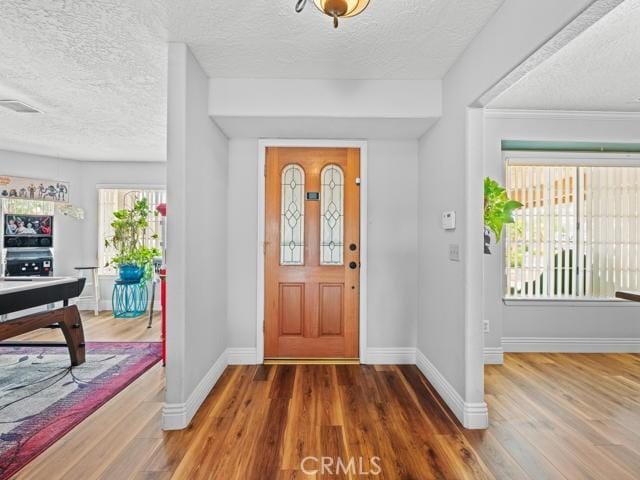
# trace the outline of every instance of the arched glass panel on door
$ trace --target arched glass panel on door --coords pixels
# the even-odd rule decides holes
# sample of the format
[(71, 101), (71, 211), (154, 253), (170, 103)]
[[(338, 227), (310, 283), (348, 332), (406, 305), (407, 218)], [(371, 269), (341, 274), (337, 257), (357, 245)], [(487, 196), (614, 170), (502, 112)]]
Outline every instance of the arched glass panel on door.
[(304, 265), (304, 205), (305, 177), (304, 170), (298, 165), (293, 164), (285, 167), (282, 172), (281, 183), (281, 252), (280, 261), (281, 265)]
[(343, 265), (344, 238), (344, 175), (342, 169), (336, 165), (328, 165), (321, 171), (321, 242), (320, 263), (323, 265)]

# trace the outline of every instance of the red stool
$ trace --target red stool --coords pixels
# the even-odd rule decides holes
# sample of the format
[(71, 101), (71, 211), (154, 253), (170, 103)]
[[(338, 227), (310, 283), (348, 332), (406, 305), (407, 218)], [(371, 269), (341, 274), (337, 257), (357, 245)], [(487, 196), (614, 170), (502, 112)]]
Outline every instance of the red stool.
[(161, 288), (161, 308), (162, 312), (161, 317), (161, 325), (162, 347), (162, 356), (163, 366), (166, 365), (166, 268), (161, 268), (159, 276), (160, 276)]

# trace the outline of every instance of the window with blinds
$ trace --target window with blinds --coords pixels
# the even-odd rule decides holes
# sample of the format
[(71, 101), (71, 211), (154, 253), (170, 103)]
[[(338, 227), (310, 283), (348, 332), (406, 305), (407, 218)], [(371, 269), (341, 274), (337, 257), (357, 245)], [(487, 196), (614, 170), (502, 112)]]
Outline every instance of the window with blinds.
[(54, 215), (55, 211), (55, 203), (50, 201), (15, 198), (9, 198), (5, 199), (2, 199), (2, 211), (8, 213), (30, 215)]
[(510, 298), (613, 298), (617, 289), (638, 289), (640, 281), (640, 167), (592, 166), (506, 165), (506, 186), (510, 197), (523, 203), (523, 208), (516, 212), (514, 224), (508, 226), (505, 238), (506, 264), (506, 296)]
[[(131, 208), (138, 199), (146, 198), (152, 211), (155, 212), (157, 205), (166, 202), (166, 194), (165, 190), (149, 189), (135, 189), (111, 188), (107, 189), (99, 188), (98, 192), (99, 202), (99, 222), (98, 249), (99, 273), (105, 275), (112, 275), (116, 273), (115, 269), (109, 264), (115, 253), (112, 248), (105, 246), (105, 239), (113, 237), (113, 229), (111, 225), (114, 218), (113, 212), (126, 208)], [(149, 218), (149, 226), (145, 240), (147, 246), (161, 248), (162, 230), (160, 223), (160, 216), (154, 215)], [(158, 238), (153, 238), (156, 233)]]

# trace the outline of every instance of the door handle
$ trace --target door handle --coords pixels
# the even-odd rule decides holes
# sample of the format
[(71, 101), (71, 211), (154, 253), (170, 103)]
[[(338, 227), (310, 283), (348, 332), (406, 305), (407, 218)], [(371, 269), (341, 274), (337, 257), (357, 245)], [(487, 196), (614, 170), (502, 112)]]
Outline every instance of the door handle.
[(349, 263), (349, 268), (353, 270), (353, 269), (357, 269), (358, 265), (357, 262), (353, 261)]

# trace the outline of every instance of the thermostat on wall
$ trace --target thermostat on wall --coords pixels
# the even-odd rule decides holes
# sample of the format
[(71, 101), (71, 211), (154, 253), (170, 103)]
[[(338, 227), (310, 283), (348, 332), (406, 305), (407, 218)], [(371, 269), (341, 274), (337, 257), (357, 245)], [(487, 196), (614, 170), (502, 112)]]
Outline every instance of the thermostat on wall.
[(442, 228), (445, 230), (455, 230), (456, 226), (456, 215), (455, 211), (450, 211), (448, 212), (443, 212), (442, 217)]

